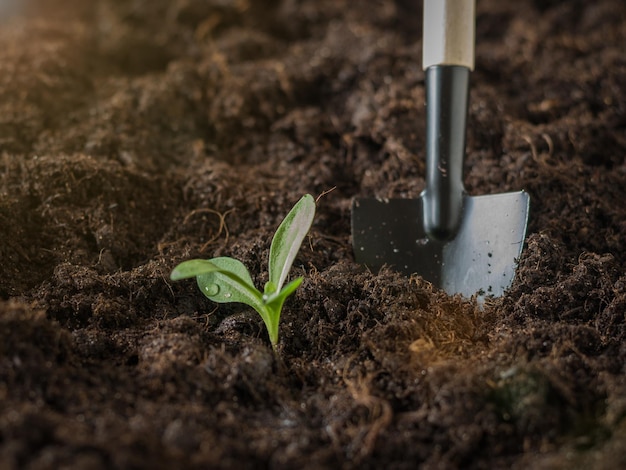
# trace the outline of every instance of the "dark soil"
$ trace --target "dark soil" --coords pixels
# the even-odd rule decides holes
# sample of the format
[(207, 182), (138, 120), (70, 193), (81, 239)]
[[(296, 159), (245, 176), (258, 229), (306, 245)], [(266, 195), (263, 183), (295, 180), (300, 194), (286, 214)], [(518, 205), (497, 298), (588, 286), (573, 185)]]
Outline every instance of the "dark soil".
[[(350, 203), (354, 196), (416, 197), (424, 187), (424, 74), (421, 68), (421, 2), (324, 0), (17, 0), (0, 2), (0, 444), (0, 469), (343, 468), (563, 468), (626, 469), (626, 4), (621, 0), (576, 1), (486, 0), (478, 1), (476, 69), (472, 81), (466, 186), (472, 195), (526, 189), (532, 197), (528, 237), (514, 284), (503, 298), (488, 301), (483, 311), (476, 302), (446, 295), (419, 277), (406, 278), (388, 269), (372, 273), (353, 261), (350, 236)], [(320, 196), (315, 223), (292, 271), (306, 280), (282, 313), (279, 353), (274, 356), (260, 318), (243, 304), (216, 305), (201, 295), (192, 281), (172, 283), (168, 274), (177, 263), (195, 257), (232, 256), (243, 260), (260, 286), (265, 280), (269, 243), (276, 226), (303, 193)]]

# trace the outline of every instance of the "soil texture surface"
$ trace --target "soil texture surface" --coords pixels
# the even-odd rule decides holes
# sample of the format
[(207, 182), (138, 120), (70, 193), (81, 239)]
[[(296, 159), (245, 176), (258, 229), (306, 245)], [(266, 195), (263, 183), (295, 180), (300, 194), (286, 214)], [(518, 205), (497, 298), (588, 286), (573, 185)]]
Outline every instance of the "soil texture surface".
[[(404, 276), (387, 267), (371, 271), (355, 262), (350, 243), (351, 199), (366, 196), (416, 198), (424, 188), (425, 121), (421, 2), (402, 0), (0, 0), (0, 469), (455, 469), (626, 468), (626, 4), (623, 0), (477, 0), (476, 69), (472, 72), (465, 183), (472, 196), (525, 189), (531, 198), (528, 232), (514, 282), (504, 296), (484, 303), (445, 294), (420, 276)], [(294, 203), (306, 192), (318, 198), (315, 221), (290, 273), (305, 280), (284, 306), (276, 355), (259, 316), (245, 304), (213, 304), (191, 280), (174, 282), (168, 278), (173, 267), (186, 259), (231, 256), (244, 262), (258, 287), (267, 282), (267, 260), (272, 234)]]

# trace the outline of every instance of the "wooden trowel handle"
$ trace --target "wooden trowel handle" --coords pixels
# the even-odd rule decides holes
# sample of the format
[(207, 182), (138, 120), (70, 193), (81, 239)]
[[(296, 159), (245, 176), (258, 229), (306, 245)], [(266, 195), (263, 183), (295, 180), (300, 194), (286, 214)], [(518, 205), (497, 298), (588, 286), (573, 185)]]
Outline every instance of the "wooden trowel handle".
[(470, 71), (474, 65), (474, 0), (424, 0), (423, 64), (426, 71), (426, 186), (422, 196), (424, 215), (424, 229), (429, 237), (444, 241), (454, 237), (462, 220), (465, 191), (463, 184), (463, 166), (465, 151)]
[(424, 0), (423, 15), (423, 70), (435, 65), (453, 65), (462, 66), (474, 70), (475, 16), (475, 0)]

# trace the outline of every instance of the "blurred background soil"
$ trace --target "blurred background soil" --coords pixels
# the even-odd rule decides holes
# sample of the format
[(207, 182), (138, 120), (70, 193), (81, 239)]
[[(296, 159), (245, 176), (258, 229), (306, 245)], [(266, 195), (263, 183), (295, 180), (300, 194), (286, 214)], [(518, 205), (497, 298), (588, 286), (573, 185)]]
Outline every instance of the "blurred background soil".
[[(506, 295), (479, 308), (474, 301), (447, 296), (419, 277), (406, 278), (388, 269), (373, 273), (354, 263), (350, 242), (350, 203), (353, 196), (416, 197), (424, 187), (424, 74), (421, 68), (421, 2), (346, 0), (0, 0), (0, 469), (263, 468), (589, 468), (626, 468), (626, 48), (626, 4), (621, 0), (576, 1), (478, 0), (476, 69), (472, 81), (466, 184), (471, 195), (525, 189), (532, 195), (529, 232), (515, 282)], [(274, 357), (260, 319), (247, 307), (235, 304), (215, 305), (201, 295), (192, 281), (172, 283), (168, 275), (177, 262), (194, 257), (233, 256), (245, 262), (259, 286), (265, 282), (269, 243), (276, 226), (300, 196), (307, 192), (319, 197), (315, 223), (292, 270), (306, 279), (286, 305), (281, 324), (279, 355)]]

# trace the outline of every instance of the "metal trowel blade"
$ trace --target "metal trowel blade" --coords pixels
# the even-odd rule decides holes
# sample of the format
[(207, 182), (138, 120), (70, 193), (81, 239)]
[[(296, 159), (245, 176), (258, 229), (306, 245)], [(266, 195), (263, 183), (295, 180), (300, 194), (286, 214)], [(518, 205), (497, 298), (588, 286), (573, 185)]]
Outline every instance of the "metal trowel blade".
[(464, 197), (463, 214), (459, 228), (453, 239), (443, 242), (428, 238), (424, 230), (422, 199), (354, 199), (352, 210), (352, 236), (356, 261), (374, 268), (388, 265), (406, 274), (416, 273), (451, 295), (459, 293), (468, 298), (474, 295), (499, 297), (511, 284), (515, 274), (516, 264), (522, 249), (526, 233), (529, 205), (529, 196), (525, 191), (500, 194)]

